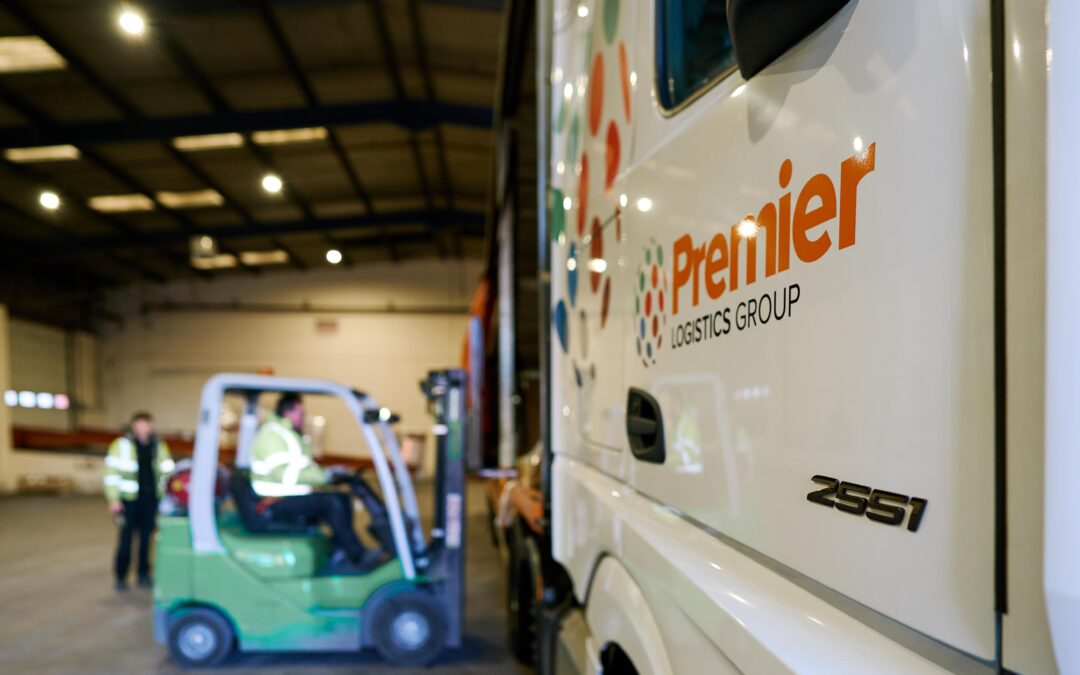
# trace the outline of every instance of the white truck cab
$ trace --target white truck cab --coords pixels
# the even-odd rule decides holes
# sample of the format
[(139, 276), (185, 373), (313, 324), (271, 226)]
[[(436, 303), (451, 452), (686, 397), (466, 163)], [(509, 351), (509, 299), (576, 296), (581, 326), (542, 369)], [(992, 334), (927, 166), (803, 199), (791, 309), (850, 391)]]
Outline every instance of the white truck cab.
[(1080, 140), (1074, 120), (1080, 97), (1080, 8), (1071, 0), (550, 0), (538, 2), (542, 87), (546, 88), (546, 189), (551, 291), (550, 459), (551, 553), (572, 583), (572, 607), (555, 618), (555, 655), (546, 665), (644, 673), (753, 672), (1080, 672), (1080, 524), (1069, 496), (1080, 480), (1076, 449), (1080, 271), (1067, 259), (1080, 243), (1072, 199)]

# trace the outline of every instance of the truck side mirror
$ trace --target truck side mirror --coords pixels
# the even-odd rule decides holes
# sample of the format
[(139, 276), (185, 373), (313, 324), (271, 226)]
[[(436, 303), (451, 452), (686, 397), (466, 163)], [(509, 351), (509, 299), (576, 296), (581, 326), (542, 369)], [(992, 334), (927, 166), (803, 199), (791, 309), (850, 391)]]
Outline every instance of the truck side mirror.
[(799, 42), (823, 25), (851, 0), (727, 0), (727, 19), (732, 38), (737, 65), (744, 79), (748, 79), (759, 72)]

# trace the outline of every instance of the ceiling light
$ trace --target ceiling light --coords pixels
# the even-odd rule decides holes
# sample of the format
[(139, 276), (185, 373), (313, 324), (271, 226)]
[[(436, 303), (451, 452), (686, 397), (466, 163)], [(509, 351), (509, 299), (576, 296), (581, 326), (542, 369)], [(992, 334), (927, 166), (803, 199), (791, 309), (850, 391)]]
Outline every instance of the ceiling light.
[(145, 19), (141, 13), (132, 9), (127, 9), (120, 14), (118, 21), (120, 28), (125, 32), (134, 36), (140, 36), (145, 33), (146, 25)]
[(88, 200), (88, 204), (91, 209), (101, 212), (108, 213), (116, 212), (149, 211), (155, 208), (153, 201), (147, 196), (140, 194), (123, 194), (119, 195), (103, 195), (92, 197)]
[(642, 197), (637, 200), (636, 204), (639, 211), (643, 212), (647, 212), (651, 210), (653, 206), (653, 203), (651, 199), (647, 197)]
[(243, 145), (244, 141), (243, 136), (238, 133), (223, 133), (219, 134), (211, 134), (177, 137), (172, 140), (173, 145), (177, 150), (192, 151), (239, 147)]
[(26, 408), (35, 408), (37, 399), (35, 392), (25, 390), (19, 392), (18, 397), (19, 406)]
[(577, 9), (577, 13), (579, 17), (583, 18), (587, 17), (589, 13), (589, 9), (584, 5), (579, 5)]
[(268, 174), (263, 177), (261, 184), (264, 190), (271, 193), (277, 193), (281, 191), (283, 187), (283, 183), (280, 177), (274, 174)]
[(215, 190), (211, 189), (177, 192), (169, 191), (163, 191), (156, 193), (157, 200), (166, 207), (176, 209), (221, 206), (224, 202), (223, 196)]
[(55, 210), (59, 208), (60, 204), (60, 199), (59, 195), (51, 191), (43, 191), (39, 196), (39, 202), (42, 207), (51, 210)]
[(80, 155), (79, 149), (72, 145), (55, 145), (21, 148), (13, 148), (5, 150), (4, 155), (9, 161), (19, 163), (73, 160), (79, 159)]
[(252, 140), (256, 143), (262, 145), (270, 145), (321, 140), (327, 138), (327, 129), (323, 127), (312, 127), (310, 128), (303, 128), (276, 130), (259, 131), (252, 133)]
[(235, 267), (237, 264), (236, 256), (231, 254), (219, 254), (211, 256), (202, 256), (190, 259), (192, 266), (198, 269), (208, 270), (217, 269), (225, 269)]
[(54, 408), (54, 397), (52, 393), (46, 392), (39, 392), (36, 398), (37, 408), (49, 410)]
[(18, 405), (19, 397), (18, 392), (14, 390), (6, 390), (4, 393), (4, 401), (7, 406), (11, 407), (15, 407)]
[(289, 259), (288, 253), (284, 250), (276, 249), (277, 250), (259, 251), (244, 251), (240, 253), (240, 259), (243, 264), (250, 266), (266, 265), (287, 263)]
[(326, 254), (326, 259), (329, 263), (334, 265), (338, 264), (342, 261), (343, 257), (342, 253), (336, 249), (329, 249)]
[(8, 73), (13, 72), (28, 72), (66, 68), (66, 62), (55, 50), (39, 37), (35, 36), (0, 37), (0, 72)]

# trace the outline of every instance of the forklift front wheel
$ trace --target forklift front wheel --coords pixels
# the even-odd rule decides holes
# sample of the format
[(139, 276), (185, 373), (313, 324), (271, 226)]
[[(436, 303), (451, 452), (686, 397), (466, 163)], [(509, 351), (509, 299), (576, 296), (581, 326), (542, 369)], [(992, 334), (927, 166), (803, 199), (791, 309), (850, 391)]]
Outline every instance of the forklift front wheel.
[(372, 634), (374, 646), (384, 660), (397, 665), (410, 666), (426, 665), (438, 655), (445, 643), (447, 628), (445, 614), (439, 601), (432, 594), (419, 590), (407, 590), (394, 595), (377, 607), (372, 618)]
[(217, 666), (223, 663), (233, 651), (234, 633), (231, 624), (219, 613), (208, 608), (199, 607), (183, 610), (175, 619), (170, 627), (168, 645), (173, 658), (180, 666), (197, 668)]

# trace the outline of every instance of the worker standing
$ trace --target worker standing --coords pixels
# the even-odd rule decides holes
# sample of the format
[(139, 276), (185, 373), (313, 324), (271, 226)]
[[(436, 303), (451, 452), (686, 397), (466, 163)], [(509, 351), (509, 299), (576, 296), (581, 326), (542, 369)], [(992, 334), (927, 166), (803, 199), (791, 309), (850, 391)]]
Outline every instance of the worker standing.
[(121, 592), (127, 589), (127, 577), (130, 565), (132, 539), (137, 529), (139, 535), (138, 584), (143, 587), (151, 586), (149, 567), (149, 548), (155, 526), (159, 499), (162, 494), (165, 480), (175, 467), (167, 444), (156, 437), (152, 416), (146, 412), (137, 412), (131, 418), (129, 432), (113, 441), (105, 459), (104, 488), (110, 511), (119, 524), (119, 537), (115, 560), (116, 589)]

